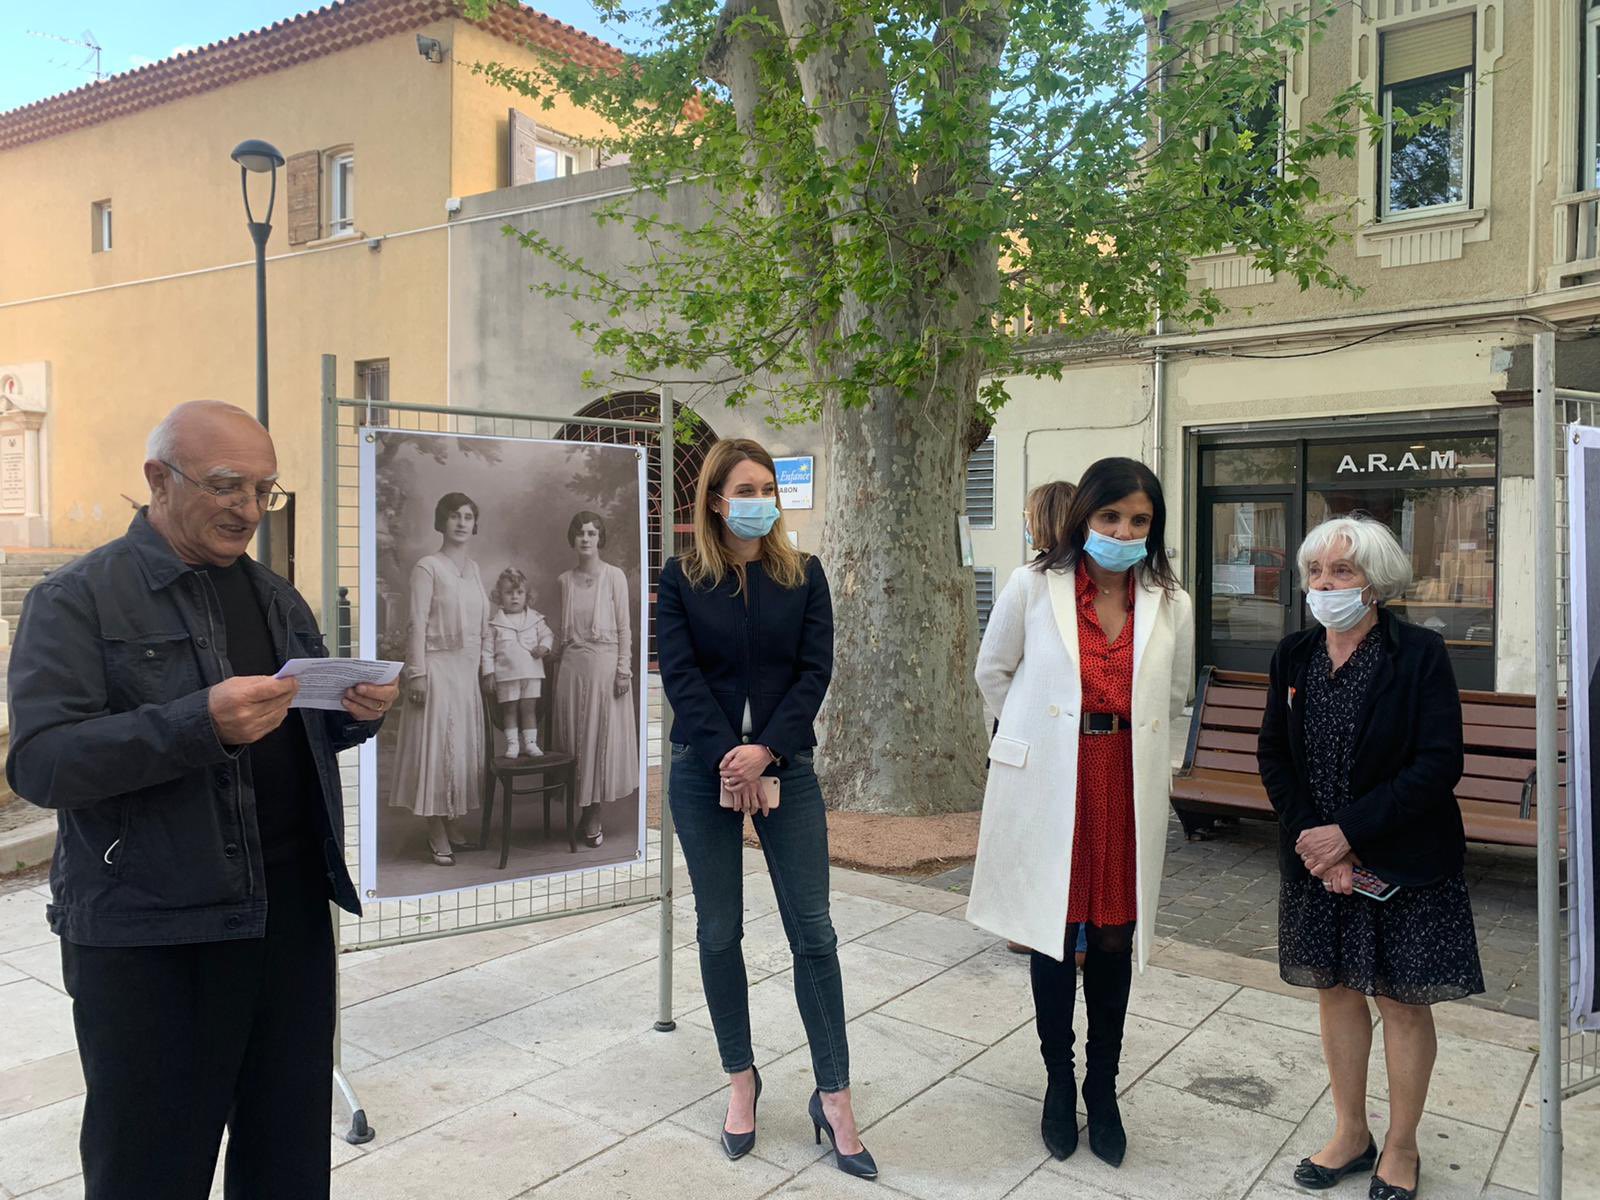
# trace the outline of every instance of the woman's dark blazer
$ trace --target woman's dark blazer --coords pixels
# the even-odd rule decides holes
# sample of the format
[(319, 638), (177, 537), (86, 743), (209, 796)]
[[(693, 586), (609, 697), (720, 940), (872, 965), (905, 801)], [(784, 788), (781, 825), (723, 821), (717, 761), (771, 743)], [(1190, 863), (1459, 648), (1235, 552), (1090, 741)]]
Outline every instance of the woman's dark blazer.
[[(1362, 864), (1383, 879), (1404, 886), (1422, 886), (1450, 876), (1462, 868), (1465, 842), (1462, 817), (1453, 791), (1464, 770), (1460, 695), (1442, 637), (1399, 619), (1380, 606), (1378, 616), (1383, 653), (1359, 714), (1350, 783), (1351, 800), (1335, 819)], [(1303, 879), (1308, 874), (1294, 846), (1301, 831), (1328, 823), (1318, 816), (1309, 782), (1304, 714), (1306, 673), (1325, 632), (1316, 627), (1290, 635), (1281, 642), (1271, 662), (1269, 691), (1258, 746), (1259, 773), (1280, 821), (1280, 869), (1286, 879)]]
[(657, 655), (664, 691), (673, 711), (672, 741), (691, 746), (712, 770), (716, 770), (727, 753), (743, 742), (740, 732), (747, 699), (752, 713), (751, 743), (765, 746), (783, 760), (817, 744), (813, 723), (827, 691), (833, 667), (833, 616), (828, 582), (818, 559), (807, 556), (804, 581), (795, 588), (780, 587), (756, 561), (745, 568), (748, 602), (732, 573), (714, 586), (700, 589), (690, 584), (677, 557), (667, 560), (659, 577), (657, 611)]

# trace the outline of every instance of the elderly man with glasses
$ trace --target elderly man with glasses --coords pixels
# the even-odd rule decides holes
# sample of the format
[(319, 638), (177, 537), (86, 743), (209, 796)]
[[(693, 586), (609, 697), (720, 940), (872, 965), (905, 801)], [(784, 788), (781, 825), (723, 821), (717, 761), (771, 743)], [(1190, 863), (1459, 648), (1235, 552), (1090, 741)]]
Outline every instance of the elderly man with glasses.
[(360, 904), (344, 863), (338, 752), (373, 736), (399, 688), (364, 684), (345, 693), (342, 712), (291, 708), (297, 684), (273, 677), (286, 659), (327, 654), (311, 610), (291, 585), (245, 554), (264, 512), (283, 507), (274, 447), (267, 431), (244, 411), (217, 401), (197, 401), (177, 407), (150, 435), (144, 469), (151, 497), (124, 535), (46, 578), (27, 598), (10, 661), (11, 746), (6, 771), (15, 792), (59, 816), (48, 918), (58, 936), (87, 1090), (80, 1143), (87, 1200), (123, 1197), (203, 1198), (209, 1194), (224, 1126), (228, 1129), (227, 1197), (327, 1197), (335, 971), (329, 900), (356, 914)]

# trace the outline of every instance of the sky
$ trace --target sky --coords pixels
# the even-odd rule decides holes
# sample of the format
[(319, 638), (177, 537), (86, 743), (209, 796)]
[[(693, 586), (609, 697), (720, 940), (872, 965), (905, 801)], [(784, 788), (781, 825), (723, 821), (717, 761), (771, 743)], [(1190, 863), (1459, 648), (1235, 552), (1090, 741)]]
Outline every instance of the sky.
[[(54, 0), (46, 5), (0, 0), (0, 113), (82, 86), (93, 79), (90, 51), (53, 38), (87, 41), (86, 32), (102, 47), (101, 70), (111, 75), (130, 70), (173, 54), (263, 27), (317, 7), (314, 0), (170, 0)], [(587, 0), (535, 0), (533, 6), (553, 17), (602, 38), (608, 34)]]

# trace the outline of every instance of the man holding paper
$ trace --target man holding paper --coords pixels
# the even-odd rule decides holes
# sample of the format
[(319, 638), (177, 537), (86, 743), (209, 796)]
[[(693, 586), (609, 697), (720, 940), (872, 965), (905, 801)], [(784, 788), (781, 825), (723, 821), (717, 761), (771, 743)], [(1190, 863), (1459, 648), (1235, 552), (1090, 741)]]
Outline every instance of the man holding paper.
[(176, 407), (150, 436), (144, 470), (151, 498), (124, 535), (46, 578), (27, 598), (10, 661), (11, 746), (6, 773), (16, 793), (59, 814), (49, 921), (59, 937), (87, 1090), (80, 1143), (87, 1200), (157, 1196), (179, 1200), (208, 1196), (223, 1128), (229, 1128), (226, 1189), (228, 1197), (327, 1197), (335, 972), (329, 899), (355, 914), (361, 909), (343, 859), (338, 752), (371, 737), (399, 692), (395, 683), (361, 683), (344, 692), (337, 712), (299, 705), (297, 677), (274, 677), (289, 661), (327, 655), (312, 612), (293, 586), (245, 555), (262, 515), (284, 504), (271, 438), (253, 418), (229, 404), (201, 400)]

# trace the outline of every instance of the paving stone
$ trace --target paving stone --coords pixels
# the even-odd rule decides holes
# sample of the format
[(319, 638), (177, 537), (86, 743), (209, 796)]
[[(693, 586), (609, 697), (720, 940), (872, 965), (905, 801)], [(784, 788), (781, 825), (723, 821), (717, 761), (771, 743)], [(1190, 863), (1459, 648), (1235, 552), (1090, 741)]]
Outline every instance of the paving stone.
[(955, 921), (948, 917), (923, 913), (914, 913), (865, 935), (860, 941), (865, 945), (924, 960), (943, 966), (951, 966), (996, 944), (997, 940), (993, 935), (963, 921)]
[[(1494, 1130), (1505, 1131), (1511, 1123), (1536, 1056), (1529, 1052), (1464, 1038), (1441, 1030), (1438, 1034), (1438, 1052), (1424, 1110)], [(1369, 1094), (1382, 1099), (1388, 1097), (1388, 1077), (1383, 1048), (1385, 1027), (1381, 1025), (1375, 1033), (1368, 1088)]]
[[(1064, 1162), (1048, 1161), (1044, 1172), (1077, 1185), (1079, 1195), (1121, 1197), (1131, 1200), (1233, 1200), (1244, 1193), (1279, 1152), (1295, 1125), (1258, 1112), (1173, 1089), (1146, 1077), (1123, 1097), (1120, 1106), (1129, 1141), (1126, 1158), (1121, 1168), (1111, 1168), (1083, 1149)], [(1053, 1194), (1042, 1186), (1020, 1194), (1030, 1200), (1045, 1200)]]
[(0, 1119), (39, 1108), (81, 1094), (85, 1088), (81, 1065), (77, 1051), (72, 1050), (15, 1066), (0, 1072)]
[(728, 1163), (717, 1145), (669, 1123), (654, 1126), (525, 1194), (531, 1200), (702, 1200), (710, 1195), (722, 1200), (755, 1200), (785, 1181), (786, 1173), (750, 1155), (736, 1163)]
[(33, 978), (26, 978), (0, 987), (0, 1011), (5, 1017), (0, 1023), (0, 1071), (73, 1050), (76, 1045), (71, 1002), (63, 993)]
[(997, 1042), (1033, 1016), (1033, 1006), (1027, 962), (1023, 956), (1012, 954), (1004, 946), (977, 954), (884, 1005), (882, 1010), (888, 1015), (985, 1045)]
[(36, 1189), (72, 1178), (81, 1171), (78, 1138), (84, 1098), (77, 1096), (0, 1120), (0, 1185), (18, 1197)]
[(620, 1135), (525, 1093), (514, 1092), (476, 1106), (412, 1136), (366, 1154), (334, 1171), (331, 1191), (343, 1200), (435, 1200), (442, 1196), (470, 1195), (475, 1200), (510, 1200), (603, 1151), (620, 1140)]
[[(347, 1074), (378, 1136), (368, 1147), (369, 1153), (496, 1096), (502, 1095), (560, 1069), (557, 1062), (536, 1056), (478, 1030), (468, 1029)], [(419, 1080), (428, 1080), (427, 1087), (418, 1087)]]
[[(1562, 1108), (1563, 1134), (1563, 1195), (1568, 1198), (1595, 1195), (1600, 1174), (1600, 1101), (1600, 1087), (1595, 1087), (1564, 1101)], [(1535, 1070), (1522, 1091), (1511, 1128), (1491, 1175), (1492, 1182), (1500, 1187), (1530, 1194), (1539, 1194), (1540, 1133), (1540, 1092), (1538, 1074)]]
[(863, 1139), (879, 1164), (882, 1182), (918, 1200), (998, 1200), (1031, 1174), (1047, 1156), (1038, 1132), (1038, 1107), (1032, 1100), (968, 1079), (958, 1077), (946, 1079), (901, 1107), (869, 1130), (870, 1140)]
[(1210, 1099), (1299, 1123), (1327, 1086), (1321, 1043), (1317, 1036), (1221, 1012), (1212, 1015), (1158, 1064), (1150, 1073), (1151, 1080)]

